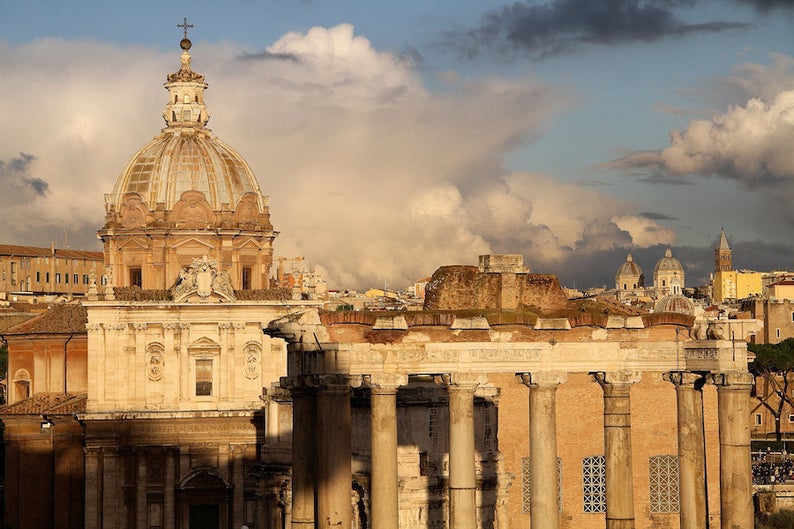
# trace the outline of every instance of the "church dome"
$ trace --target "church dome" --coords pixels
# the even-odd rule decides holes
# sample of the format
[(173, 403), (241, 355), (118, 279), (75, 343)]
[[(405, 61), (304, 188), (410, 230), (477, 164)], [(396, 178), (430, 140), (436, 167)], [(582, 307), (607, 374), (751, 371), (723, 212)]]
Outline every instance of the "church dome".
[[(112, 194), (106, 196), (107, 227), (114, 225), (126, 227), (157, 226), (185, 227), (191, 223), (201, 227), (229, 227), (241, 223), (270, 231), (267, 197), (263, 196), (252, 170), (239, 153), (216, 137), (206, 125), (210, 115), (204, 100), (204, 90), (208, 87), (203, 75), (191, 70), (190, 40), (184, 39), (180, 44), (182, 51), (180, 70), (168, 75), (164, 85), (170, 94), (163, 113), (166, 125), (162, 132), (135, 154), (118, 177)], [(178, 218), (174, 214), (180, 209), (188, 218)]]
[(672, 251), (668, 247), (663, 258), (662, 258), (656, 263), (654, 273), (658, 274), (662, 272), (678, 272), (683, 274), (684, 269), (680, 261), (672, 256)]
[(695, 304), (691, 299), (679, 294), (674, 294), (663, 297), (656, 303), (655, 312), (669, 312), (680, 313), (690, 315), (694, 315), (695, 309)]
[(644, 276), (641, 268), (633, 259), (632, 255), (629, 253), (625, 262), (621, 264), (616, 274), (616, 288), (619, 290), (623, 290), (640, 288), (644, 286)]

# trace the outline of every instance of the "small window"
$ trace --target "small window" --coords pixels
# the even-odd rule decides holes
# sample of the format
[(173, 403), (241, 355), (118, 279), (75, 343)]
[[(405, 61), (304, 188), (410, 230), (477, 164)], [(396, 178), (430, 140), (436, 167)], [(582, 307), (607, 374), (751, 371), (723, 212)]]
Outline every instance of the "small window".
[(754, 417), (755, 426), (761, 426), (762, 424), (762, 416), (760, 413), (756, 413)]
[(662, 455), (649, 457), (649, 500), (651, 513), (674, 513), (679, 512), (679, 473), (677, 456), (673, 455)]
[(46, 272), (45, 275), (45, 281), (46, 283), (50, 283), (50, 272)]
[(250, 267), (242, 267), (242, 290), (251, 290), (251, 271), (252, 271)]
[(55, 276), (56, 281), (56, 284), (60, 284), (61, 282), (61, 273), (56, 273), (56, 278)]
[(605, 459), (603, 455), (599, 455), (584, 458), (582, 464), (582, 483), (583, 489), (582, 494), (583, 508), (583, 512), (588, 513), (599, 513), (606, 512), (606, 491), (605, 468)]
[(65, 273), (64, 276), (65, 284), (69, 284), (69, 280), (70, 278), (68, 273)]
[(82, 281), (84, 285), (88, 285), (90, 279), (88, 274), (83, 274), (82, 279)]
[(212, 396), (212, 359), (196, 359), (196, 396)]
[(74, 284), (78, 284), (79, 280), (79, 275), (77, 274), (73, 274), (73, 282)]
[(38, 284), (41, 280), (41, 273), (42, 272), (38, 271), (36, 273), (36, 281)]
[(781, 333), (779, 328), (776, 328), (776, 338), (780, 338), (781, 337)]
[(788, 422), (790, 423), (794, 423), (794, 414), (789, 414), (788, 417)]
[(191, 119), (192, 113), (191, 115), (191, 110), (187, 109), (184, 109), (182, 112), (182, 121), (190, 121)]
[(142, 270), (139, 268), (131, 268), (129, 271), (130, 282), (130, 286), (136, 286), (140, 288), (142, 287)]
[(792, 322), (794, 322), (794, 312), (791, 313)]
[(189, 95), (188, 94), (184, 94), (183, 99), (183, 103), (188, 104), (190, 101)]

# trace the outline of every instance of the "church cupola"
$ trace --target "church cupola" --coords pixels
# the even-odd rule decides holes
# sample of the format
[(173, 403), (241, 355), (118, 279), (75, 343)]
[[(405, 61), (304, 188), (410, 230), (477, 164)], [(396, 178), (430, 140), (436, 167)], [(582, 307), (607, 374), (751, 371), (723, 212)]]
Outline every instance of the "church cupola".
[(191, 58), (189, 51), (192, 46), (191, 42), (187, 37), (187, 28), (193, 27), (185, 21), (179, 27), (184, 28), (184, 37), (179, 44), (183, 51), (181, 57), (181, 65), (178, 71), (167, 76), (167, 81), (164, 85), (169, 92), (169, 99), (164, 111), (163, 116), (169, 128), (178, 127), (192, 127), (203, 128), (209, 120), (208, 110), (204, 102), (203, 93), (208, 86), (203, 75), (192, 71), (190, 64)]

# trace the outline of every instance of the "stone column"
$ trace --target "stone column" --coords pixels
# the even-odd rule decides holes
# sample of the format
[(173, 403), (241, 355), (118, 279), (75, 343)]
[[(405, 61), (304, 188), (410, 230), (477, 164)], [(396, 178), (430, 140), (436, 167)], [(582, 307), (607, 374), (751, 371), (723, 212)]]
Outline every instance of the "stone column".
[(735, 371), (710, 375), (711, 382), (717, 385), (720, 453), (720, 483), (721, 527), (725, 529), (743, 529), (753, 527), (752, 480), (750, 448), (750, 434), (749, 415), (750, 393), (754, 380), (750, 373), (743, 371)]
[(175, 459), (178, 454), (178, 448), (174, 446), (163, 447), (164, 453), (164, 479), (163, 502), (163, 529), (175, 529), (175, 507), (176, 465)]
[(147, 447), (134, 447), (136, 467), (135, 494), (135, 529), (148, 529), (148, 511), (147, 490), (148, 486), (147, 463)]
[(281, 382), (282, 386), (289, 389), (292, 396), (293, 405), (292, 460), (292, 496), (291, 529), (314, 529), (315, 507), (315, 481), (317, 440), (315, 436), (316, 414), (316, 401), (314, 389), (307, 386), (305, 377), (284, 377)]
[(233, 528), (239, 528), (246, 522), (245, 517), (244, 486), (244, 457), (246, 444), (229, 444), (229, 455), (231, 459), (232, 467), (233, 498), (232, 499), (232, 514)]
[(567, 373), (525, 373), (519, 375), (519, 381), (529, 387), (530, 508), (530, 524), (533, 529), (559, 529), (559, 505), (557, 461), (556, 416), (556, 387), (567, 380)]
[(398, 474), (397, 406), (396, 401), (398, 387), (407, 383), (407, 377), (382, 375), (374, 379), (370, 379), (371, 407), (371, 515), (372, 529), (390, 529), (399, 527), (398, 492), (397, 484)]
[(100, 520), (100, 515), (102, 511), (102, 499), (103, 495), (102, 486), (102, 473), (101, 448), (96, 448), (93, 447), (84, 449), (85, 459), (85, 529), (98, 529), (101, 527)]
[(639, 372), (601, 372), (593, 374), (593, 378), (602, 388), (604, 395), (604, 438), (606, 494), (606, 529), (634, 529), (635, 525), (634, 510), (630, 413), (630, 386), (641, 379)]
[(435, 381), (447, 387), (449, 403), (449, 515), (450, 529), (474, 529), (476, 525), (476, 480), (474, 426), (474, 394), (478, 385), (481, 381), (472, 376), (467, 376), (455, 373), (438, 376)]
[(318, 386), (317, 393), (317, 449), (316, 516), (318, 529), (351, 527), (351, 504), (352, 454), (351, 431), (352, 424), (351, 411), (351, 389), (349, 376), (340, 374), (317, 375)]
[(689, 372), (671, 372), (664, 374), (664, 379), (674, 384), (676, 389), (679, 475), (679, 505), (680, 529), (706, 529), (708, 524), (705, 454), (705, 447), (702, 386), (704, 382), (704, 376)]

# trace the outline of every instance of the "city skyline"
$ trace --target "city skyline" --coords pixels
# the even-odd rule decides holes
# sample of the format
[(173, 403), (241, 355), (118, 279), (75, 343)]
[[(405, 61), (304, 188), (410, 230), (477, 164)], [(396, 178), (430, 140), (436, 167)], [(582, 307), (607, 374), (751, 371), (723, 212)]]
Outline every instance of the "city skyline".
[(713, 251), (721, 226), (726, 228), (737, 268), (793, 268), (794, 248), (789, 237), (794, 218), (787, 210), (794, 174), (794, 45), (786, 30), (794, 15), (792, 2), (591, 2), (560, 0), (543, 4), (491, 2), (377, 3), (313, 2), (215, 5), (211, 2), (121, 5), (0, 2), (0, 116), (0, 179), (4, 184), (1, 242), (42, 246), (62, 243), (65, 231), (73, 248), (96, 249), (95, 235), (103, 220), (102, 202), (127, 160), (162, 128), (165, 75), (179, 68), (180, 20), (189, 19), (194, 70), (207, 75), (211, 130), (248, 160), (271, 204), (277, 255), (304, 255), (328, 277), (331, 287), (402, 286), (447, 264), (474, 264), (481, 253), (523, 253), (532, 271), (558, 274), (565, 285), (609, 286), (629, 250), (649, 278), (668, 244), (687, 269), (687, 285), (701, 284), (713, 267)]

